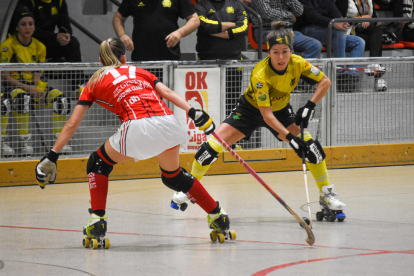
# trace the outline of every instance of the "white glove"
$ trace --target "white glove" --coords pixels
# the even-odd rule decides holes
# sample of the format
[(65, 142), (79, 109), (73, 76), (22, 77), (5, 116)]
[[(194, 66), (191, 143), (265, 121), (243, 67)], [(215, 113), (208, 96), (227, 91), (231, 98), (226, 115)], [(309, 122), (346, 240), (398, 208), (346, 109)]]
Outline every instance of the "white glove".
[(49, 183), (51, 184), (55, 182), (57, 169), (57, 165), (56, 163), (59, 156), (59, 154), (52, 150), (51, 149), (47, 155), (47, 156), (43, 157), (37, 165), (35, 170), (36, 174), (37, 184), (43, 189), (44, 189), (46, 185), (47, 177), (50, 175), (48, 182)]

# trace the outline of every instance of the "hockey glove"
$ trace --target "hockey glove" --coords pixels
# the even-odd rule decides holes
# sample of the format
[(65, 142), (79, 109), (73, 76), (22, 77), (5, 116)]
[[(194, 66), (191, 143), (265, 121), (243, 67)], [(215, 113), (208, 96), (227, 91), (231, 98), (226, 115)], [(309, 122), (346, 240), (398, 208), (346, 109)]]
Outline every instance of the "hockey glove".
[(294, 150), (300, 158), (302, 158), (302, 154), (304, 150), (305, 152), (305, 156), (308, 151), (309, 151), (308, 146), (303, 140), (298, 137), (293, 135), (292, 133), (288, 133), (288, 134), (286, 137), (287, 140), (289, 140), (289, 144)]
[(321, 144), (320, 144), (318, 140), (309, 139), (311, 140), (307, 141), (308, 148), (308, 152), (306, 154), (306, 161), (310, 162), (308, 163), (318, 164), (324, 160), (326, 156)]
[(301, 122), (303, 122), (303, 128), (307, 128), (308, 126), (309, 121), (311, 121), (314, 115), (314, 109), (316, 105), (316, 104), (309, 100), (304, 107), (299, 108), (299, 109), (296, 114), (295, 120), (295, 124), (299, 126), (300, 126)]
[(42, 189), (44, 189), (47, 183), (46, 182), (48, 175), (50, 175), (48, 182), (50, 184), (54, 183), (54, 182), (56, 178), (57, 164), (56, 163), (58, 159), (59, 155), (59, 154), (52, 150), (50, 150), (48, 154), (42, 158), (35, 168), (37, 183)]
[(208, 135), (212, 133), (215, 129), (215, 125), (212, 119), (205, 111), (192, 108), (188, 111), (188, 115), (194, 122), (196, 127), (200, 128), (199, 129), (204, 131), (206, 135)]

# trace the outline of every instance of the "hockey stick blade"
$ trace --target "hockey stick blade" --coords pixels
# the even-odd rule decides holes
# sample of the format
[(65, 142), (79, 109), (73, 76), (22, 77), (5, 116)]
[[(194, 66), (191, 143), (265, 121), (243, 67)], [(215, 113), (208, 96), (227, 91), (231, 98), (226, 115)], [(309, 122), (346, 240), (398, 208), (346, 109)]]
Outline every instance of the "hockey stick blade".
[(214, 132), (210, 133), (227, 149), (227, 151), (231, 153), (233, 157), (235, 157), (238, 162), (243, 165), (248, 172), (255, 178), (273, 197), (280, 202), (285, 209), (287, 209), (305, 230), (307, 232), (307, 236), (306, 241), (309, 246), (313, 245), (315, 241), (314, 235), (308, 224), (292, 210), (278, 194), (267, 184), (265, 182), (239, 155), (224, 141)]

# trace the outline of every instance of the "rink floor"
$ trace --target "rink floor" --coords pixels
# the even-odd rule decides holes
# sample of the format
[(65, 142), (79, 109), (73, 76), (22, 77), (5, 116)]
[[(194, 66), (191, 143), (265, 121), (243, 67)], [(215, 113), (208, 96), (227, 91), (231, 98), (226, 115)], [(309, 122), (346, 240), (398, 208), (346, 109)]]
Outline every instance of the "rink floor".
[[(319, 209), (317, 188), (309, 172), (308, 179), (313, 217), (313, 231), (317, 241), (312, 247), (305, 243), (306, 233), (280, 203), (271, 196), (250, 174), (207, 176), (201, 181), (214, 198), (220, 202), (230, 216), (231, 226), (237, 233), (237, 240), (220, 243), (210, 241), (205, 212), (196, 205), (191, 204), (185, 212), (177, 211), (169, 207), (172, 192), (163, 185), (160, 179), (110, 181), (107, 207), (108, 223), (107, 237), (111, 243), (110, 249), (100, 249), (82, 248), (82, 228), (89, 219), (88, 209), (89, 192), (87, 183), (48, 185), (43, 191), (37, 186), (9, 187), (0, 189), (0, 275), (187, 275), (254, 275), (258, 276), (271, 275), (365, 275), (414, 275), (414, 166), (398, 166), (329, 170), (330, 178), (340, 197), (347, 205), (345, 222), (316, 221), (315, 214)], [(303, 171), (291, 172), (265, 173), (259, 174), (299, 216), (308, 216)]]

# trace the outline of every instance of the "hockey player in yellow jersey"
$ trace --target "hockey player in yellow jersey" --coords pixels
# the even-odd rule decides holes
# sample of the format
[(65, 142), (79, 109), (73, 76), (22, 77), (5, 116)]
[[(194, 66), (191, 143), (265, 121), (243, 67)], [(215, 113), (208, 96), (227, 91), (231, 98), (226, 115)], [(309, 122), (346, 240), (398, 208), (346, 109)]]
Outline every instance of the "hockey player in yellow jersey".
[[(320, 204), (323, 212), (318, 212), (317, 220), (322, 220), (324, 217), (331, 221), (337, 219), (342, 222), (345, 218), (345, 214), (341, 211), (346, 207), (344, 203), (337, 198), (334, 187), (330, 182), (325, 161), (325, 154), (321, 145), (318, 141), (313, 139), (307, 128), (309, 122), (313, 116), (315, 107), (326, 94), (331, 85), (331, 81), (322, 72), (300, 56), (292, 54), (293, 34), (290, 30), (285, 29), (282, 22), (274, 22), (272, 26), (273, 30), (267, 38), (268, 56), (257, 64), (252, 71), (249, 86), (241, 97), (231, 113), (216, 130), (216, 134), (221, 137), (229, 146), (244, 138), (249, 138), (255, 129), (262, 127), (269, 129), (276, 138), (288, 142), (301, 159), (303, 151), (306, 155), (307, 165), (315, 180), (320, 192)], [(191, 174), (200, 180), (211, 166), (217, 159), (218, 154), (225, 149), (214, 137), (210, 137), (207, 142), (203, 143), (195, 155), (195, 159), (192, 166)], [(300, 78), (311, 84), (318, 84), (316, 89), (310, 100), (302, 107), (295, 114), (290, 103), (291, 93), (298, 83)], [(170, 207), (182, 210), (186, 208), (188, 199), (184, 194), (175, 193)], [(304, 137), (301, 137), (300, 124), (304, 126)]]
[[(29, 133), (30, 110), (33, 103), (36, 108), (54, 107), (54, 111), (52, 116), (53, 126), (53, 133), (55, 137), (59, 135), (66, 121), (66, 116), (70, 111), (69, 102), (58, 89), (47, 87), (47, 81), (42, 78), (42, 72), (26, 71), (2, 72), (1, 115), (1, 134), (2, 144), (1, 155), (5, 157), (10, 157), (15, 155), (15, 149), (9, 146), (7, 132), (10, 114), (13, 113), (19, 138), (19, 145), (17, 148), (19, 156), (29, 156), (33, 155), (34, 151), (31, 140), (31, 133)], [(15, 26), (16, 33), (10, 36), (0, 44), (0, 63), (43, 63), (46, 58), (46, 47), (40, 42), (32, 37), (35, 27), (33, 16), (27, 9), (21, 8), (15, 12), (12, 22)], [(66, 151), (71, 151), (70, 147), (66, 147)]]

